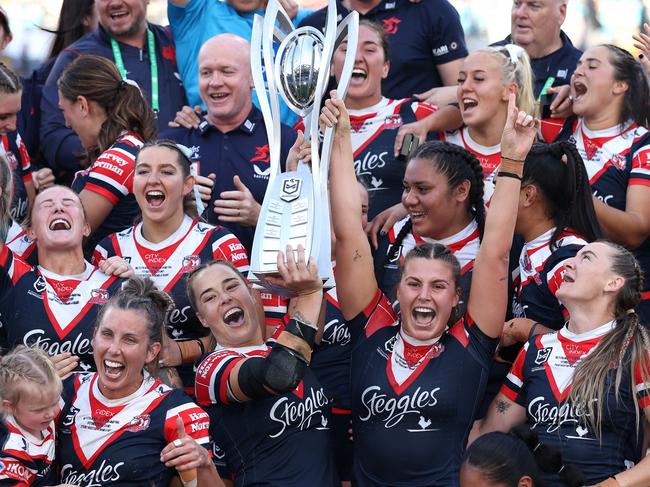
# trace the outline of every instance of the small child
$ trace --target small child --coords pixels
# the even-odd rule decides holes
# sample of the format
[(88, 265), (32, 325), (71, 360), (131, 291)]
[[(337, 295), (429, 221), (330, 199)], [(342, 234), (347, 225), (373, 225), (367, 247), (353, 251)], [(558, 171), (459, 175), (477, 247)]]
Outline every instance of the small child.
[(60, 410), (62, 384), (53, 365), (48, 356), (42, 349), (27, 347), (21, 345), (0, 358), (0, 399), (4, 416), (0, 423), (0, 487), (19, 486), (43, 486), (56, 484), (56, 474), (52, 465), (55, 454), (55, 425), (54, 421)]

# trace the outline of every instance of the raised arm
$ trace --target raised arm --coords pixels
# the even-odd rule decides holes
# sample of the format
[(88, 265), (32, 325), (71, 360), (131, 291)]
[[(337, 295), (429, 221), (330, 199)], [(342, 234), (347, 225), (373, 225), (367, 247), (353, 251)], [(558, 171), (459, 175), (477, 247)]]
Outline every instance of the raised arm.
[(502, 136), (501, 147), (502, 158), (494, 192), (487, 215), (484, 233), (478, 255), (474, 266), (468, 308), (469, 313), (483, 332), (490, 337), (498, 337), (502, 330), (507, 308), (508, 258), (515, 226), (523, 166), (523, 162), (535, 138), (537, 122), (532, 116), (518, 110), (515, 104), (515, 94), (510, 94), (507, 119)]
[(353, 154), (351, 142), (349, 117), (344, 104), (333, 90), (321, 113), (321, 123), (328, 127), (337, 126), (331, 154), (329, 190), (333, 230), (336, 240), (335, 250), (337, 295), (343, 317), (351, 320), (368, 306), (376, 294), (378, 287), (375, 276), (371, 248), (361, 222), (361, 204), (356, 177), (353, 165)]

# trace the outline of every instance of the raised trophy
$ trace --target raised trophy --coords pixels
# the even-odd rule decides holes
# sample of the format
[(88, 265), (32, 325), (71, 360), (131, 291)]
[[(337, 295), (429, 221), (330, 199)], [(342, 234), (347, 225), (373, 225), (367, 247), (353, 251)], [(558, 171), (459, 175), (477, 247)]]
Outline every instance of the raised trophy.
[[(337, 89), (340, 98), (344, 99), (353, 69), (358, 39), (358, 13), (353, 11), (337, 26), (336, 0), (328, 0), (327, 17), (324, 34), (312, 27), (295, 28), (291, 20), (277, 0), (269, 0), (264, 17), (255, 15), (251, 43), (251, 63), (253, 79), (267, 131), (270, 159), (270, 176), (255, 234), (252, 252), (249, 279), (275, 293), (286, 295), (286, 290), (275, 287), (266, 280), (265, 276), (277, 274), (277, 253), (289, 244), (296, 250), (299, 244), (305, 248), (305, 258), (314, 257), (326, 287), (334, 286), (331, 262), (331, 244), (328, 187), (329, 160), (335, 128), (327, 128), (320, 143), (319, 136), (319, 111), (330, 79), (330, 66), (334, 52), (342, 42), (348, 40), (343, 70)], [(296, 171), (282, 173), (280, 160), (281, 144), (280, 110), (278, 93), (293, 112), (304, 119), (305, 137), (311, 140), (311, 171), (308, 165), (300, 163)]]

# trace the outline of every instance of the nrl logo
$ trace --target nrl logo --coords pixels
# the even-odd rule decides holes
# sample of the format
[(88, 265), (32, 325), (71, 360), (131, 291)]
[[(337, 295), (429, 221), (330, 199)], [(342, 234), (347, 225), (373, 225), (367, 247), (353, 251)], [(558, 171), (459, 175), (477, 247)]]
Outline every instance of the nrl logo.
[(536, 365), (541, 365), (546, 362), (549, 358), (552, 350), (552, 348), (548, 347), (550, 348), (545, 348), (537, 350), (537, 355), (534, 361)]
[(300, 196), (302, 180), (299, 178), (291, 178), (283, 181), (280, 198), (286, 202), (290, 202), (296, 199)]

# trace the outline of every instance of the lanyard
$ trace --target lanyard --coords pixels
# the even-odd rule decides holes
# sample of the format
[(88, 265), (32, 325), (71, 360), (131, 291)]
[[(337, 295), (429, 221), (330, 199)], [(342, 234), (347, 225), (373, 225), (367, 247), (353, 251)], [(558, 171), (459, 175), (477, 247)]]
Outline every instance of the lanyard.
[[(147, 42), (148, 46), (151, 76), (152, 104), (152, 108), (155, 113), (158, 113), (159, 109), (158, 78), (158, 71), (154, 36), (151, 30), (147, 28)], [(111, 37), (111, 45), (116, 66), (123, 80), (127, 79), (125, 67), (118, 43)]]

